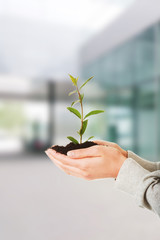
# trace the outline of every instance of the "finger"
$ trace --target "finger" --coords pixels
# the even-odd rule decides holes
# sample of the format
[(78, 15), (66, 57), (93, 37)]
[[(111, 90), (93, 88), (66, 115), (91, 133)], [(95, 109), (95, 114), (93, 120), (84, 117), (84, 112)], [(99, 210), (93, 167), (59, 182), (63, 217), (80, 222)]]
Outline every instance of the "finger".
[(106, 141), (102, 140), (93, 140), (93, 142), (101, 145), (105, 145), (106, 143)]
[(98, 157), (102, 155), (102, 146), (94, 145), (94, 146), (86, 148), (75, 150), (69, 151), (67, 152), (67, 156), (71, 157), (72, 158), (81, 158), (94, 157)]
[(94, 140), (96, 141), (92, 141), (100, 145), (104, 145), (114, 148), (118, 150), (126, 157), (128, 157), (128, 152), (122, 148), (117, 144), (114, 142), (105, 141), (101, 140)]
[(52, 161), (57, 167), (63, 171), (65, 170), (62, 168), (62, 164), (59, 164), (57, 160), (53, 159)]
[(58, 153), (55, 151), (51, 149), (49, 149), (46, 151), (45, 152), (53, 162), (54, 161), (54, 159), (58, 160), (62, 163), (66, 165), (74, 166), (75, 167), (79, 168), (81, 161), (81, 160), (78, 161), (77, 159), (76, 161), (63, 154)]
[(116, 143), (102, 140), (94, 140), (93, 142), (98, 144), (101, 145), (106, 145), (111, 147), (115, 147), (116, 145)]
[(53, 161), (56, 166), (63, 171), (70, 175), (78, 177), (83, 178), (84, 174), (81, 170), (76, 168), (65, 165), (64, 165), (60, 162), (59, 161), (54, 159), (54, 161)]
[[(60, 162), (63, 166), (67, 167), (66, 166), (74, 167), (74, 169), (78, 169), (79, 169), (83, 176), (83, 172), (85, 175), (86, 170), (87, 172), (89, 168), (93, 168), (91, 166), (95, 160), (97, 162), (99, 159), (99, 157), (96, 157), (92, 158), (92, 162), (91, 159), (91, 157), (87, 158), (74, 159), (72, 162), (74, 164), (73, 166), (70, 162), (70, 164), (66, 164), (64, 163), (60, 160), (56, 158), (56, 156), (53, 157), (50, 153), (47, 153), (48, 157), (54, 162), (57, 161), (60, 165)], [(75, 164), (75, 162), (77, 163), (78, 161), (78, 164)], [(80, 172), (78, 170), (76, 171)]]

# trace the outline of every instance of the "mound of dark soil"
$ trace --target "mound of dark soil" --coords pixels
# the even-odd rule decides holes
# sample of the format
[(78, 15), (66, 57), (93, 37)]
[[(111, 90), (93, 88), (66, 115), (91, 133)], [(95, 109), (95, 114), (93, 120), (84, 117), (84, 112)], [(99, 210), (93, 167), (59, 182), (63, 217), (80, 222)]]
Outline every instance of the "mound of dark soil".
[(65, 146), (62, 146), (56, 145), (53, 147), (50, 148), (55, 150), (55, 151), (60, 153), (63, 154), (67, 155), (67, 152), (71, 150), (86, 148), (96, 145), (98, 145), (98, 144), (91, 141), (86, 141), (88, 142), (85, 142), (81, 144), (75, 144), (72, 142), (71, 142)]

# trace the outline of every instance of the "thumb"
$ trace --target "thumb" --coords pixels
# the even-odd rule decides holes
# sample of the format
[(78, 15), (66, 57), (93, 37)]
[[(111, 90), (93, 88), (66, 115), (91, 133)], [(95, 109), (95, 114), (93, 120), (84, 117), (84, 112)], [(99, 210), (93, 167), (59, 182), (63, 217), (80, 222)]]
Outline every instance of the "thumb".
[(93, 146), (86, 148), (76, 150), (68, 151), (67, 154), (69, 157), (74, 158), (81, 158), (92, 157), (101, 156), (101, 146), (96, 145), (94, 146)]
[(102, 140), (93, 140), (93, 142), (98, 144), (99, 145), (110, 145), (110, 142), (109, 142)]

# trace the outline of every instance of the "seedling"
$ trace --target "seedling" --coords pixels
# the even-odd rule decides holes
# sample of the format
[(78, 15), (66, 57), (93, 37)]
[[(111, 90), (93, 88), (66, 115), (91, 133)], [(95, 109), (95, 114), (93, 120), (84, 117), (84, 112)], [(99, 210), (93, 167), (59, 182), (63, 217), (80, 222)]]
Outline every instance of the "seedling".
[[(78, 86), (78, 77), (76, 78), (69, 74), (69, 76), (73, 84), (74, 87), (75, 85), (75, 90), (71, 92), (68, 94), (69, 96), (73, 94), (78, 94), (78, 97), (79, 99), (73, 102), (72, 101), (71, 107), (67, 107), (68, 110), (74, 114), (80, 119), (81, 123), (80, 130), (76, 132), (78, 133), (80, 137), (80, 141), (76, 140), (74, 137), (70, 136), (66, 137), (75, 144), (81, 144), (82, 142), (82, 137), (86, 130), (88, 123), (88, 117), (90, 117), (92, 115), (98, 114), (104, 112), (103, 110), (95, 110), (91, 111), (84, 116), (83, 107), (83, 105), (84, 93), (81, 93), (81, 89), (93, 78), (93, 76), (88, 79), (79, 87)], [(75, 108), (73, 108), (73, 105), (77, 104), (78, 102), (80, 105), (81, 113)], [(92, 136), (88, 138), (86, 142), (92, 138), (94, 138), (94, 136)]]

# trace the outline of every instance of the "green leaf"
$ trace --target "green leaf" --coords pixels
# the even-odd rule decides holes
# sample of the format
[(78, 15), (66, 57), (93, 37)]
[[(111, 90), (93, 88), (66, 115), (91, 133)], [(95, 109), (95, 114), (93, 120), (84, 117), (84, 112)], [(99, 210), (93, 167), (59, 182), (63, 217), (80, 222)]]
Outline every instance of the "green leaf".
[(71, 136), (66, 137), (75, 144), (79, 144), (79, 143), (76, 139)]
[(73, 83), (73, 85), (77, 86), (77, 84), (78, 78), (74, 78), (73, 76), (69, 74), (69, 76), (71, 80)]
[(77, 103), (81, 101), (79, 100), (75, 100), (77, 101), (72, 102), (71, 106), (72, 106)]
[(84, 122), (83, 120), (83, 126), (81, 130), (80, 129), (80, 134), (83, 135), (87, 127), (88, 121), (89, 120), (85, 120)]
[(75, 90), (71, 92), (67, 95), (69, 96), (77, 92), (77, 90)]
[(81, 119), (81, 115), (79, 111), (76, 109), (71, 107), (67, 107), (68, 110), (73, 113), (78, 117)]
[(84, 118), (84, 119), (92, 115), (98, 114), (104, 112), (103, 110), (96, 110), (89, 112)]
[(86, 141), (86, 142), (92, 138), (94, 138), (94, 136), (89, 137)]
[(81, 95), (81, 99), (82, 101), (84, 97), (84, 93), (79, 95)]
[(79, 91), (83, 86), (84, 88), (85, 84), (91, 80), (94, 76), (91, 77), (85, 81), (85, 83), (83, 83), (81, 87), (80, 86)]

